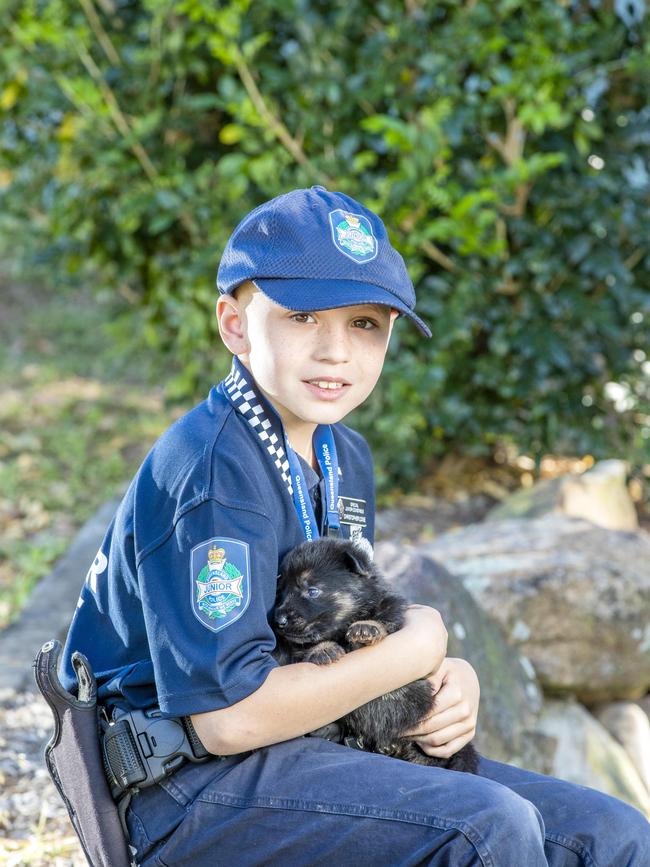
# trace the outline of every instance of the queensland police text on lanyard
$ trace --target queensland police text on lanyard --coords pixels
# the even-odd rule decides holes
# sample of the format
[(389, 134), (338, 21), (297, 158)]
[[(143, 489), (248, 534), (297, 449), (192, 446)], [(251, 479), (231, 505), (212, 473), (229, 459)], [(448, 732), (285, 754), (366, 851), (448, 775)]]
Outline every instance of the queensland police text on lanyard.
[[(325, 535), (338, 536), (340, 532), (338, 509), (338, 459), (332, 430), (329, 425), (318, 425), (313, 437), (313, 447), (325, 484), (327, 512), (325, 524)], [(319, 531), (312, 504), (306, 486), (302, 468), (295, 452), (286, 439), (287, 455), (290, 466), (294, 504), (306, 540), (310, 541), (319, 537)]]

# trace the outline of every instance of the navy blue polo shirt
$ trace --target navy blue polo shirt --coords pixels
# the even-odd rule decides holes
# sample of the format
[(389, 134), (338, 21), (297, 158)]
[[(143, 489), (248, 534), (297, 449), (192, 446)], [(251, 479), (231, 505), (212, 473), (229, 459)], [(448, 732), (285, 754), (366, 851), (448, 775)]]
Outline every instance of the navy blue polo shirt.
[[(66, 643), (62, 681), (68, 690), (76, 683), (69, 659), (74, 649), (86, 654), (97, 677), (99, 701), (141, 708), (158, 704), (166, 715), (186, 715), (230, 706), (258, 689), (276, 663), (271, 655), (276, 641), (270, 625), (280, 562), (286, 553), (305, 539), (291, 494), (263, 440), (227, 396), (222, 382), (206, 399), (167, 430), (151, 450), (128, 489), (84, 583)], [(361, 436), (340, 423), (332, 426), (339, 465), (339, 512), (342, 536), (364, 537), (372, 545), (374, 534), (374, 482), (370, 450)], [(322, 530), (323, 481), (304, 461), (300, 461)]]

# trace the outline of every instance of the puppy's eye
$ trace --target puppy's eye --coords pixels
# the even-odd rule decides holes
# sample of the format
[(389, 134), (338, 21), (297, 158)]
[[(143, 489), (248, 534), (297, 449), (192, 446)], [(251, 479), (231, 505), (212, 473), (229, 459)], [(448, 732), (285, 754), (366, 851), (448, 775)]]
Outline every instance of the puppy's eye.
[(309, 587), (308, 589), (307, 587), (307, 592), (308, 596), (314, 598), (320, 596), (322, 591), (319, 588), (315, 587)]

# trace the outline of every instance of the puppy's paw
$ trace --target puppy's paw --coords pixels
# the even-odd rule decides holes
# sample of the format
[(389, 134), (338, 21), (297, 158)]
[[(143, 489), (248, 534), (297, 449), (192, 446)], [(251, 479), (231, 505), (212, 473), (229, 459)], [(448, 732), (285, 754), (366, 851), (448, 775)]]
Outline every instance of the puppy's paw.
[(372, 645), (383, 639), (387, 635), (387, 631), (383, 625), (376, 621), (370, 620), (365, 621), (357, 621), (351, 624), (346, 633), (346, 640), (351, 645), (360, 647)]
[(329, 641), (324, 641), (314, 646), (305, 656), (305, 661), (313, 663), (317, 665), (326, 665), (334, 662), (345, 654), (345, 650), (340, 645), (335, 642)]

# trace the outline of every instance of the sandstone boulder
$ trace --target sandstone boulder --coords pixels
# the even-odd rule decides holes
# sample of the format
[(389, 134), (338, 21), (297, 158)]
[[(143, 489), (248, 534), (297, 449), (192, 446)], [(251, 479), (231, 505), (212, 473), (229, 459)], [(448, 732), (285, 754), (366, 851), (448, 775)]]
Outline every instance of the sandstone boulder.
[(621, 460), (606, 460), (597, 463), (593, 468), (582, 474), (565, 475), (554, 479), (543, 480), (529, 488), (523, 488), (508, 497), (488, 514), (487, 521), (495, 521), (520, 517), (536, 518), (548, 514), (563, 514), (570, 517), (583, 518), (599, 526), (615, 530), (634, 530), (639, 526), (635, 507), (626, 486), (627, 465)]
[(626, 532), (602, 529), (586, 521), (551, 514), (543, 518), (484, 522), (445, 534), (419, 547), (456, 576), (477, 603), (501, 625), (509, 641), (530, 660), (546, 692), (574, 695), (587, 704), (602, 701), (639, 698), (650, 689), (650, 535), (644, 531)]
[(613, 737), (624, 748), (650, 796), (650, 721), (646, 713), (636, 702), (611, 702), (598, 705), (591, 708), (591, 712)]
[(641, 698), (636, 701), (636, 703), (644, 712), (648, 717), (650, 721), (650, 693)]
[(630, 803), (650, 818), (650, 796), (626, 751), (586, 709), (576, 702), (552, 700), (546, 703), (538, 724), (539, 730), (548, 737), (555, 739), (556, 744), (551, 775), (582, 785), (598, 789)]

